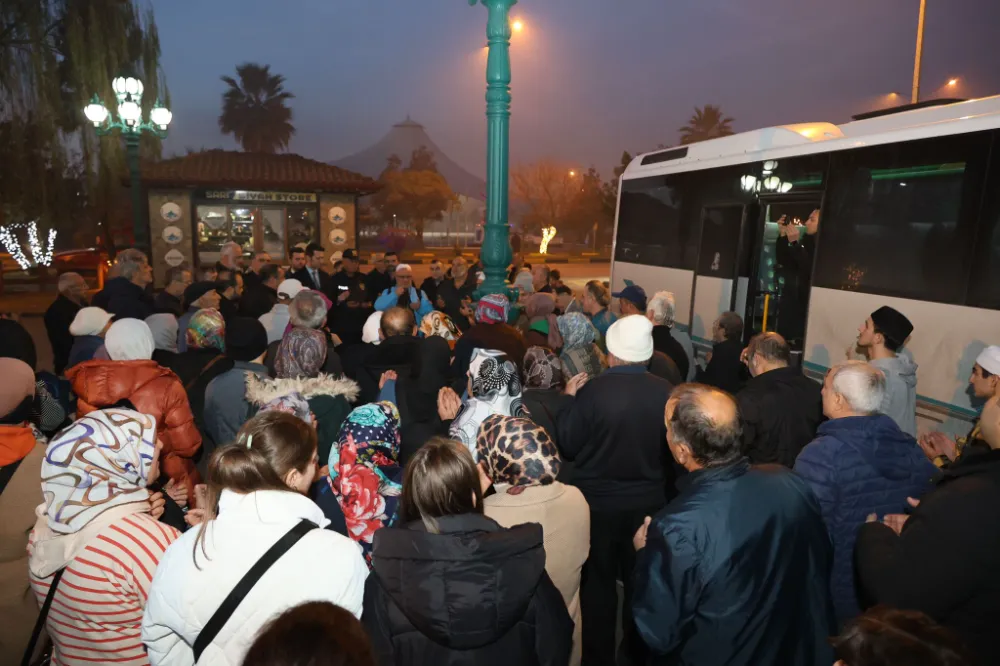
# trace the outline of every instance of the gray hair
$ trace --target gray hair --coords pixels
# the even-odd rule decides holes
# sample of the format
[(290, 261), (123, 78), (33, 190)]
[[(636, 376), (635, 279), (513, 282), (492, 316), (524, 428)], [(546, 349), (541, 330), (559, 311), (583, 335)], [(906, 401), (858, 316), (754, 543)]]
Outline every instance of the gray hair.
[(302, 290), (292, 301), (289, 308), (290, 320), (293, 326), (314, 329), (319, 328), (327, 315), (327, 307), (319, 293), (311, 290)]
[(668, 291), (660, 291), (655, 293), (647, 304), (646, 313), (650, 318), (654, 325), (663, 325), (672, 328), (674, 324), (676, 303), (673, 293)]
[(116, 256), (115, 263), (117, 274), (130, 280), (140, 271), (144, 265), (148, 264), (147, 256), (140, 250), (134, 248), (130, 248), (123, 251)]
[(228, 241), (221, 246), (220, 253), (223, 256), (230, 255), (234, 257), (243, 255), (242, 247), (240, 244), (234, 241)]
[(834, 366), (831, 370), (831, 384), (834, 391), (843, 397), (854, 412), (867, 415), (876, 413), (881, 406), (886, 392), (886, 379), (884, 373), (880, 370), (863, 361), (847, 361)]
[(75, 286), (79, 281), (83, 281), (84, 279), (79, 273), (73, 272), (67, 272), (60, 275), (58, 279), (57, 288), (60, 293), (63, 293)]

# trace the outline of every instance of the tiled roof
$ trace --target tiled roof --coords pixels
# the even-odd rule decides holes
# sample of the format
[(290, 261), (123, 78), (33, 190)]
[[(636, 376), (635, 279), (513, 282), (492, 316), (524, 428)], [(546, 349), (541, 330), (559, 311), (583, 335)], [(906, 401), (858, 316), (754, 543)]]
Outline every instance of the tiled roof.
[(244, 189), (272, 189), (367, 194), (377, 191), (380, 186), (375, 180), (354, 172), (293, 154), (271, 154), (216, 150), (209, 150), (155, 162), (143, 163), (141, 169), (142, 182), (147, 186), (196, 187), (224, 187)]

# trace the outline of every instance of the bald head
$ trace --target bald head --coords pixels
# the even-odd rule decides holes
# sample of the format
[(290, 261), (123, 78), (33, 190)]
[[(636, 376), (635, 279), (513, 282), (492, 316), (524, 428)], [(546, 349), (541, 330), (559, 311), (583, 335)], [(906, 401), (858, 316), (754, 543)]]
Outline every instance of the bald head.
[(382, 316), (380, 328), (384, 338), (388, 338), (398, 336), (410, 336), (414, 335), (416, 326), (414, 314), (409, 308), (393, 307), (386, 310)]
[(742, 429), (736, 401), (730, 394), (717, 389), (699, 384), (684, 384), (675, 389), (667, 403), (665, 413), (669, 444), (678, 462), (690, 469), (715, 466), (731, 463), (741, 457), (742, 439)]

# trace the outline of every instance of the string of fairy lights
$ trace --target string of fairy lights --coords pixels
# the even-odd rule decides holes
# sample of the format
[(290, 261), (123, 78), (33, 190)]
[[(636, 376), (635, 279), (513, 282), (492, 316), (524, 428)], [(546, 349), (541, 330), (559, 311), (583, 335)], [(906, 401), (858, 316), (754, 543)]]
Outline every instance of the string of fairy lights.
[[(57, 232), (54, 228), (48, 231), (46, 244), (43, 246), (39, 239), (38, 228), (35, 220), (28, 223), (17, 223), (4, 226), (0, 226), (0, 241), (5, 249), (18, 264), (22, 270), (26, 270), (34, 266), (51, 266), (53, 253)], [(32, 259), (28, 259), (23, 250), (22, 244), (18, 239), (15, 232), (20, 229), (27, 229), (28, 244)]]

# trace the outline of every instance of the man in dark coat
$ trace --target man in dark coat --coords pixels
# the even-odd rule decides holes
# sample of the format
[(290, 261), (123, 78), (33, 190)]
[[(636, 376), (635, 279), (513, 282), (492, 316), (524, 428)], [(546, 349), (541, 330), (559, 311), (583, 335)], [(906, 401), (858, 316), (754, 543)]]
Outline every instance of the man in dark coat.
[(366, 276), (367, 283), (371, 294), (376, 297), (386, 290), (392, 287), (394, 280), (387, 266), (387, 261), (385, 255), (377, 254), (372, 254), (373, 269)]
[(752, 464), (777, 463), (792, 468), (799, 451), (815, 437), (817, 428), (823, 417), (820, 384), (804, 376), (798, 368), (789, 367), (792, 352), (783, 337), (773, 332), (766, 332), (752, 338), (744, 354), (746, 364), (752, 377), (736, 396), (742, 419), (744, 451)]
[(269, 263), (261, 267), (257, 273), (250, 272), (246, 274), (255, 276), (254, 285), (244, 279), (244, 292), (239, 302), (239, 312), (241, 316), (257, 319), (271, 311), (278, 301), (277, 287), (281, 281), (281, 269), (277, 264)]
[(172, 314), (176, 317), (182, 316), (184, 312), (184, 305), (182, 299), (185, 290), (193, 281), (191, 269), (186, 264), (170, 267), (166, 272), (166, 287), (155, 296), (154, 306), (157, 313), (165, 313)]
[(376, 401), (379, 391), (379, 381), (383, 373), (389, 370), (395, 371), (399, 377), (397, 381), (397, 396), (400, 392), (402, 382), (419, 372), (419, 340), (415, 337), (417, 328), (414, 316), (410, 309), (399, 307), (391, 307), (384, 312), (381, 318), (380, 333), (380, 342), (365, 359), (358, 372), (357, 380), (361, 389), (358, 400), (358, 405)]
[(44, 321), (48, 337), (53, 351), (54, 369), (56, 375), (63, 375), (75, 337), (68, 331), (79, 309), (87, 305), (86, 295), (87, 283), (78, 273), (69, 272), (60, 275), (58, 282), (59, 295), (44, 313)]
[(452, 261), (451, 278), (445, 280), (439, 285), (436, 299), (434, 303), (436, 309), (445, 313), (452, 319), (458, 328), (464, 332), (471, 328), (472, 324), (470, 320), (472, 313), (471, 304), (477, 285), (475, 276), (470, 274), (467, 260), (461, 256), (457, 256)]
[(343, 254), (343, 270), (332, 278), (330, 298), (334, 305), (328, 324), (332, 331), (346, 344), (360, 343), (362, 339), (362, 331), (365, 323), (372, 310), (372, 305), (378, 293), (372, 291), (367, 283), (367, 277), (359, 271), (359, 257), (356, 249), (346, 249)]
[(653, 655), (651, 664), (744, 664), (756, 666), (828, 666), (835, 659), (826, 638), (836, 633), (829, 590), (831, 548), (818, 503), (806, 484), (789, 470), (779, 466), (752, 467), (741, 453), (740, 424), (736, 402), (730, 395), (707, 386), (687, 384), (673, 392), (665, 410), (668, 445), (673, 458), (689, 472), (678, 481), (679, 496), (636, 532), (635, 596), (631, 604), (636, 626)]
[(438, 290), (441, 284), (445, 281), (443, 265), (440, 260), (435, 259), (429, 265), (430, 271), (430, 275), (421, 283), (420, 290), (424, 292), (432, 305), (436, 305)]
[(713, 338), (715, 342), (706, 367), (698, 372), (698, 380), (704, 383), (721, 389), (735, 395), (742, 387), (747, 378), (747, 371), (742, 361), (743, 346), (742, 342), (743, 322), (741, 316), (734, 312), (723, 312), (713, 326)]
[(266, 251), (252, 253), (249, 268), (243, 272), (244, 285), (245, 289), (258, 286), (262, 283), (261, 271), (263, 267), (273, 263), (270, 254)]
[(309, 243), (305, 250), (305, 265), (300, 269), (290, 273), (288, 277), (298, 279), (305, 287), (325, 294), (329, 299), (334, 300), (335, 296), (332, 276), (323, 270), (325, 255), (325, 249), (317, 243)]
[(1000, 569), (997, 565), (997, 554), (1000, 549), (1000, 398), (995, 396), (987, 402), (980, 419), (981, 437), (989, 447), (988, 451), (969, 452), (943, 471), (934, 488), (921, 499), (910, 515), (877, 516), (884, 522), (873, 521), (863, 525), (858, 534), (855, 556), (861, 598), (873, 604), (879, 603), (898, 608), (922, 611), (946, 627), (956, 632), (978, 656), (981, 664), (1000, 664), (1000, 641), (996, 635), (1000, 622)]
[(132, 318), (144, 320), (154, 313), (153, 298), (147, 291), (147, 287), (152, 283), (152, 269), (145, 254), (139, 250), (130, 247), (117, 255), (114, 268), (117, 275), (106, 282), (103, 290), (95, 294), (91, 304), (115, 315), (115, 319)]
[(642, 663), (642, 646), (631, 627), (632, 573), (635, 559), (630, 540), (645, 516), (656, 514), (675, 493), (675, 468), (665, 454), (663, 412), (672, 384), (647, 372), (647, 365), (653, 354), (652, 325), (645, 316), (633, 315), (619, 319), (608, 329), (609, 369), (579, 388), (576, 380), (569, 380), (567, 393), (576, 395), (573, 404), (558, 416), (557, 436), (563, 456), (575, 464), (571, 482), (581, 490), (591, 509), (591, 551), (582, 573), (581, 608), (587, 624), (583, 636), (583, 663), (603, 666), (615, 663), (615, 634), (618, 579), (624, 581), (625, 603), (622, 622), (626, 629), (625, 646), (634, 662)]

